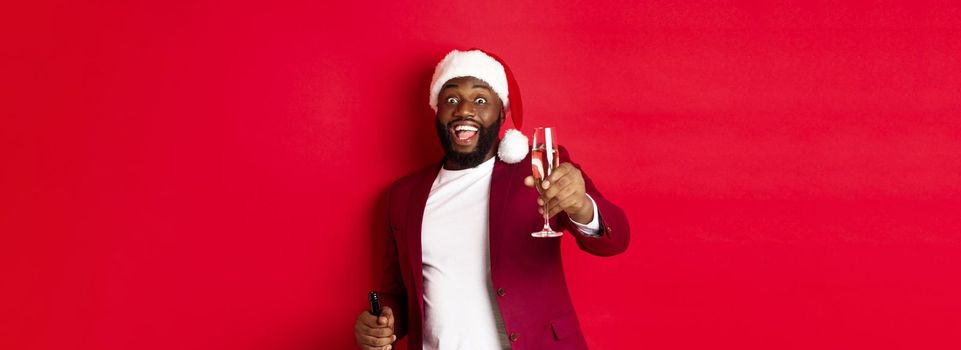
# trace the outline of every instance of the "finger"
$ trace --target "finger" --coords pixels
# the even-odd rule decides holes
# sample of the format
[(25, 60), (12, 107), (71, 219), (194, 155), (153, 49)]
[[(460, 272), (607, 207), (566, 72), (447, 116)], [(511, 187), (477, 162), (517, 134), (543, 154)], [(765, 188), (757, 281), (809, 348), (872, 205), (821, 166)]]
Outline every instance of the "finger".
[(361, 349), (364, 350), (388, 350), (392, 349), (392, 346), (391, 345), (381, 346), (374, 346), (362, 345)]
[(569, 191), (579, 192), (583, 193), (585, 190), (583, 179), (580, 175), (579, 171), (574, 171), (565, 176), (555, 180), (554, 185), (548, 190), (544, 192), (545, 197), (552, 199), (555, 198), (563, 198), (565, 193), (569, 193)]
[(524, 178), (524, 185), (528, 187), (534, 188), (536, 184), (536, 181), (533, 176), (528, 176)]
[(574, 184), (583, 182), (583, 176), (581, 172), (576, 168), (569, 165), (566, 167), (564, 172), (558, 174), (557, 178), (553, 178), (553, 183), (558, 183), (562, 182), (570, 184)]
[[(559, 198), (555, 197), (550, 197), (552, 198), (546, 199), (547, 206), (546, 204), (548, 215), (548, 217), (552, 217), (562, 210), (562, 208), (558, 208)], [(543, 215), (543, 212), (540, 213)]]
[[(546, 216), (549, 218), (553, 218), (558, 212), (558, 211), (552, 208), (551, 208), (548, 215)], [(538, 211), (539, 214), (544, 215), (544, 210), (543, 208), (539, 208)]]
[(576, 191), (571, 188), (565, 188), (563, 191), (549, 201), (548, 206), (550, 210), (550, 215), (552, 216), (563, 211), (568, 211), (569, 208), (566, 206), (568, 198), (574, 196)]
[(542, 205), (541, 207), (538, 207), (538, 212), (540, 215), (544, 215), (545, 211), (545, 210), (547, 210), (548, 215), (546, 217), (551, 218), (556, 215), (559, 211), (552, 207), (548, 207), (547, 209), (545, 209)]
[(576, 199), (577, 189), (569, 186), (561, 189), (549, 202), (551, 208), (555, 207), (559, 207), (559, 209), (564, 210), (568, 209), (568, 205), (565, 203), (569, 203), (567, 200), (572, 197)]
[(560, 201), (556, 206), (552, 207), (551, 208), (551, 216), (556, 215), (562, 212), (568, 212), (568, 213), (572, 211), (572, 209), (569, 203), (571, 202), (567, 199), (563, 199), (565, 200), (560, 200)]
[(375, 337), (389, 337), (395, 334), (392, 328), (386, 327), (381, 327), (377, 328), (370, 328), (363, 334)]
[(576, 195), (571, 195), (561, 201), (559, 205), (564, 211), (570, 214), (578, 213), (581, 209), (583, 205), (583, 201)]
[(391, 349), (391, 346), (390, 345), (384, 346), (375, 346), (377, 347), (371, 346), (363, 345), (361, 349), (364, 350), (387, 350)]
[(555, 180), (550, 187), (546, 189), (543, 193), (543, 197), (548, 200), (555, 198), (566, 186), (565, 178), (560, 178), (559, 180)]
[(397, 336), (393, 334), (381, 337), (382, 336), (378, 336), (366, 334), (360, 334), (357, 338), (357, 342), (362, 345), (365, 345), (373, 347), (379, 347), (390, 344), (397, 340)]
[(393, 312), (391, 308), (389, 307), (384, 307), (381, 312), (381, 316), (378, 320), (378, 324), (385, 327), (390, 325), (392, 322), (393, 316)]
[(562, 167), (558, 168), (554, 173), (553, 171), (549, 178), (551, 181), (551, 183), (557, 183), (563, 179), (571, 183), (583, 182), (583, 176), (580, 171), (580, 170), (575, 167), (569, 163), (564, 163)]
[(362, 336), (387, 336), (387, 334), (379, 334), (387, 332), (380, 331), (386, 328), (370, 327), (361, 323), (355, 324), (355, 333), (359, 340)]
[(563, 163), (558, 165), (555, 169), (553, 169), (547, 179), (551, 182), (556, 182), (560, 178), (568, 174), (572, 169), (576, 169), (569, 163)]
[(541, 189), (545, 190), (549, 189), (556, 181), (558, 179), (564, 176), (567, 171), (566, 169), (559, 167), (551, 171), (551, 175), (550, 175), (541, 182)]
[(377, 316), (373, 315), (366, 311), (364, 311), (358, 316), (358, 320), (364, 325), (368, 327), (377, 327)]
[(544, 194), (552, 197), (557, 195), (558, 191), (566, 187), (583, 187), (578, 185), (582, 181), (580, 178), (580, 174), (574, 168), (574, 170), (565, 174), (561, 174), (551, 182), (551, 186), (543, 192)]
[(366, 335), (362, 335), (360, 340), (361, 344), (369, 346), (373, 348), (377, 348), (378, 349), (386, 345), (390, 345), (392, 343), (396, 340), (396, 336), (380, 337), (375, 337)]
[(552, 183), (552, 188), (556, 188), (563, 189), (569, 187), (571, 187), (573, 180), (572, 181), (572, 176), (568, 175), (569, 176), (564, 176), (557, 179)]
[[(551, 218), (558, 213), (558, 209), (552, 206), (548, 205), (546, 209), (548, 214), (547, 216), (550, 218)], [(541, 215), (543, 215), (544, 211), (542, 211), (544, 210), (540, 211)]]
[(552, 218), (561, 212), (563, 210), (557, 207), (551, 207), (548, 216)]

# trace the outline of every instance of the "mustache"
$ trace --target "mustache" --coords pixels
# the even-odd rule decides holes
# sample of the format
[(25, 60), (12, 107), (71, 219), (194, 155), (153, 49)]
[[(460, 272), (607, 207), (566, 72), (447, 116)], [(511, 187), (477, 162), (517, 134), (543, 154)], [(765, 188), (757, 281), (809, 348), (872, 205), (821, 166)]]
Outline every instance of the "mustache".
[(464, 121), (468, 121), (472, 123), (472, 124), (476, 124), (480, 129), (485, 129), (489, 128), (485, 126), (482, 123), (477, 120), (473, 118), (457, 117), (456, 117), (450, 121), (446, 124), (446, 127), (449, 128), (453, 126), (456, 123)]

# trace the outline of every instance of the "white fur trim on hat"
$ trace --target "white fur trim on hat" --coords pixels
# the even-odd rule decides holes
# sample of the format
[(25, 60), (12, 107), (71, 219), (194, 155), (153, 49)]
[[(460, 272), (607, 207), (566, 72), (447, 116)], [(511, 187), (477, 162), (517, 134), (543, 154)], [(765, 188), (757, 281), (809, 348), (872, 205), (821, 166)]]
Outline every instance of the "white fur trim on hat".
[(506, 163), (513, 164), (520, 162), (528, 155), (529, 147), (528, 138), (521, 132), (515, 129), (508, 129), (499, 144), (498, 151), (498, 157)]
[(508, 83), (504, 68), (498, 61), (480, 50), (464, 51), (454, 50), (449, 53), (437, 64), (431, 81), (430, 94), (430, 106), (437, 112), (438, 95), (446, 82), (454, 78), (471, 76), (484, 81), (491, 86), (492, 90), (501, 100), (505, 109), (509, 107), (508, 92)]

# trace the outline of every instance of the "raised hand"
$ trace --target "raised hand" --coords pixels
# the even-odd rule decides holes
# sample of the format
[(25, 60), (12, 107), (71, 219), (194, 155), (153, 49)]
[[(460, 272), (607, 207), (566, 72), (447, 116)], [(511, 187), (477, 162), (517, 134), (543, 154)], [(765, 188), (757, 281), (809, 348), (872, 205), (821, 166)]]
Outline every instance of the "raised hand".
[[(590, 223), (593, 219), (593, 202), (586, 196), (585, 183), (581, 171), (569, 163), (562, 163), (556, 167), (548, 178), (541, 182), (541, 194), (538, 199), (539, 211), (543, 214), (543, 206), (546, 201), (550, 210), (548, 214), (550, 218), (563, 211), (573, 220), (580, 223)], [(533, 188), (537, 185), (532, 175), (524, 179), (525, 185)]]

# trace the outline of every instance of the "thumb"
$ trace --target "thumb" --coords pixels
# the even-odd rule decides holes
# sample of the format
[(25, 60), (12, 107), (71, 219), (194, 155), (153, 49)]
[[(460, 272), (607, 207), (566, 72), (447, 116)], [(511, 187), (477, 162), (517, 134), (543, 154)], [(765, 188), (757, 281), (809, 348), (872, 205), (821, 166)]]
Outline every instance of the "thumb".
[(384, 307), (382, 310), (380, 317), (378, 319), (378, 324), (382, 326), (388, 326), (393, 323), (393, 312), (391, 308), (389, 307)]
[(388, 321), (387, 325), (393, 332), (394, 328), (395, 318), (393, 313), (392, 310), (387, 315)]

